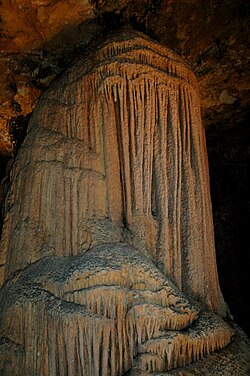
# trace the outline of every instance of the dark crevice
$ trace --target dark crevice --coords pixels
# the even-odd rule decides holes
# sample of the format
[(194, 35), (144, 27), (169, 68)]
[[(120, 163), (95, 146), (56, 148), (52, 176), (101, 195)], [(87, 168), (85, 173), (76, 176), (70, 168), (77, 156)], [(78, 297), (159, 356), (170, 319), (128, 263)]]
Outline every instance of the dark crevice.
[(224, 297), (235, 320), (246, 332), (250, 337), (250, 325), (249, 321), (250, 313), (250, 305), (248, 297), (245, 292), (246, 288), (250, 285), (250, 276), (249, 272), (250, 256), (249, 252), (250, 246), (249, 236), (250, 198), (250, 133), (247, 118), (245, 122), (208, 140), (208, 150), (210, 170), (211, 192), (213, 211), (218, 270), (221, 287)]
[(9, 132), (12, 141), (13, 147), (13, 153), (14, 157), (16, 156), (19, 149), (27, 133), (27, 130), (28, 124), (31, 114), (27, 114), (29, 115), (21, 115), (11, 119), (8, 124)]

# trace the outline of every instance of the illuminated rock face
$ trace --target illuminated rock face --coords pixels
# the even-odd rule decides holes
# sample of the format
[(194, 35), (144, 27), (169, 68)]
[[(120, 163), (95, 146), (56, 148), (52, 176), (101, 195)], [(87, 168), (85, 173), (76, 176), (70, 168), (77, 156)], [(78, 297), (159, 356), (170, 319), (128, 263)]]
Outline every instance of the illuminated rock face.
[[(144, 371), (162, 371), (182, 366), (199, 359), (204, 355), (229, 343), (233, 331), (219, 317), (211, 313), (200, 313), (196, 307), (189, 303), (183, 294), (149, 261), (131, 246), (121, 243), (96, 246), (81, 256), (55, 257), (46, 257), (31, 265), (22, 272), (18, 272), (5, 284), (0, 293), (2, 318), (1, 323), (2, 339), (0, 343), (0, 368), (3, 375), (17, 374), (23, 375), (28, 371), (30, 375), (115, 375), (122, 375), (132, 368)], [(192, 329), (188, 328), (193, 322)]]
[(217, 315), (197, 310), (184, 295), (198, 300), (205, 309), (209, 308), (220, 314), (225, 314), (225, 305), (219, 289), (216, 267), (205, 141), (200, 118), (197, 85), (194, 76), (177, 56), (139, 33), (128, 32), (109, 39), (89, 54), (79, 59), (45, 94), (38, 105), (30, 122), (29, 131), (15, 164), (12, 174), (12, 183), (7, 200), (7, 213), (4, 225), (1, 246), (2, 280), (9, 279), (0, 291), (1, 314), (0, 370), (6, 375), (10, 374), (55, 375), (122, 375), (131, 368), (147, 372), (164, 371), (188, 364), (204, 355), (229, 343), (233, 332)]

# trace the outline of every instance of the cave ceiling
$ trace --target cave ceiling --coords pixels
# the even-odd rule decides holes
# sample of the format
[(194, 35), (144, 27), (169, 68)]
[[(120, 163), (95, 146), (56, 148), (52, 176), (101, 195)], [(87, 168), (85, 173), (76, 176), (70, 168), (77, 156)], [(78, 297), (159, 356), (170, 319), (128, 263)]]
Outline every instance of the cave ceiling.
[(235, 127), (246, 119), (249, 100), (248, 90), (249, 74), (247, 67), (250, 56), (247, 46), (248, 30), (248, 20), (247, 16), (248, 2), (241, 0), (209, 0), (205, 1), (195, 0), (115, 0), (53, 0), (3, 0), (0, 9), (1, 19), (0, 50), (0, 153), (2, 157), (11, 157), (15, 151), (16, 145), (21, 138), (28, 119), (39, 97), (49, 85), (69, 64), (74, 57), (86, 49), (89, 42), (110, 30), (127, 25), (144, 32), (181, 55), (196, 75), (200, 84), (201, 106), (203, 121), (208, 137)]

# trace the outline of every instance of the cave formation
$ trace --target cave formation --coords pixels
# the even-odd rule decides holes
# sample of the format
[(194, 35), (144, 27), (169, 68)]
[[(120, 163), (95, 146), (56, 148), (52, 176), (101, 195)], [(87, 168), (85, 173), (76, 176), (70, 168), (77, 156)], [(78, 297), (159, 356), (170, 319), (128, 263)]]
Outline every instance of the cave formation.
[[(69, 5), (63, 0), (54, 4), (50, 1), (29, 3), (22, 0), (1, 4), (2, 21), (0, 75), (0, 154), (2, 182), (0, 186), (1, 221), (13, 202), (28, 214), (28, 198), (26, 208), (8, 192), (8, 200), (4, 201), (9, 188), (10, 173), (18, 172), (16, 164), (12, 170), (13, 161), (25, 136), (30, 115), (39, 96), (65, 68), (74, 56), (84, 54), (86, 59), (87, 44), (100, 33), (105, 34), (107, 29), (116, 29), (119, 23), (131, 23), (136, 28), (157, 39), (160, 43), (177, 51), (192, 68), (199, 80), (202, 117), (206, 132), (209, 159), (217, 260), (220, 282), (225, 299), (234, 318), (249, 333), (249, 303), (244, 293), (244, 286), (249, 284), (248, 262), (249, 179), (248, 163), (249, 159), (248, 147), (249, 133), (248, 129), (247, 60), (247, 3), (243, 0), (234, 2), (226, 1), (220, 4), (213, 2), (200, 3), (196, 1), (175, 2), (165, 1), (154, 3), (148, 0), (137, 2), (126, 1), (78, 4), (67, 12)], [(62, 299), (63, 290), (62, 282), (52, 278), (57, 287), (51, 285), (43, 261), (36, 263), (20, 276), (14, 270), (41, 258), (49, 258), (53, 264), (53, 253), (63, 254), (64, 250), (55, 251), (53, 235), (42, 247), (42, 235), (30, 225), (27, 238), (23, 237), (21, 243), (24, 248), (31, 242), (35, 247), (22, 257), (17, 249), (18, 235), (11, 239), (2, 238), (3, 258), (2, 264), (7, 263), (6, 275), (11, 274), (12, 281), (4, 291), (19, 291), (19, 298), (30, 310), (30, 315), (37, 315), (40, 308), (44, 319), (48, 313), (55, 318), (61, 308), (61, 302), (55, 301), (47, 312), (41, 304), (47, 301), (50, 294), (57, 294), (57, 299)], [(84, 221), (84, 232), (79, 250), (75, 244), (68, 253), (77, 264), (77, 252), (85, 252), (91, 244), (94, 253), (101, 236), (105, 243), (127, 241), (139, 258), (149, 255), (150, 266), (159, 268), (162, 276), (166, 275), (168, 263), (164, 263), (160, 246), (154, 247), (158, 227), (155, 200), (151, 200), (151, 220), (142, 208), (142, 215), (136, 216), (134, 210), (128, 221), (126, 211), (122, 219), (122, 232), (119, 225), (111, 226), (109, 221)], [(188, 324), (183, 315), (185, 329), (176, 326), (176, 312), (168, 308), (169, 328), (177, 330), (175, 338), (168, 332), (172, 346), (182, 343), (189, 347), (189, 351), (194, 351), (194, 336), (197, 340), (199, 349), (203, 348), (204, 342), (199, 332), (202, 325), (212, 320), (204, 313), (204, 307), (220, 304), (220, 313), (225, 314), (225, 305), (218, 286), (207, 295), (202, 290), (203, 298), (199, 299), (196, 285), (191, 295), (177, 267), (173, 276), (164, 283), (173, 289), (170, 279), (176, 286), (172, 291), (194, 312)], [(217, 374), (219, 369), (224, 374), (246, 375), (248, 364), (245, 356), (249, 345), (238, 327), (232, 321), (229, 328), (218, 316), (213, 316), (215, 337), (220, 326), (228, 333), (228, 341), (234, 331), (230, 346), (220, 351), (220, 356), (212, 355), (199, 364), (199, 372), (204, 375)], [(8, 359), (22, 365), (22, 346), (10, 335), (11, 331), (19, 329), (16, 325), (26, 319), (22, 311), (14, 312), (11, 330), (8, 320), (6, 326), (10, 331), (1, 337), (1, 348), (5, 354), (1, 359), (7, 368)], [(122, 296), (130, 305), (135, 296), (134, 292), (126, 293), (127, 286), (119, 286), (117, 295), (112, 287), (104, 292), (106, 301), (112, 296), (112, 304)], [(25, 299), (27, 289), (28, 295), (38, 294), (40, 301), (34, 310)], [(65, 300), (86, 305), (86, 296), (76, 293)], [(28, 278), (46, 287), (45, 295), (26, 283)], [(144, 353), (153, 348), (166, 349), (165, 338), (160, 345), (153, 341), (147, 348), (142, 345)], [(188, 363), (188, 358), (172, 357), (173, 367), (179, 367)], [(148, 307), (158, 303), (152, 297), (140, 292), (140, 302), (147, 300)], [(184, 367), (187, 372), (196, 374), (197, 363)], [(152, 363), (152, 359), (137, 354), (137, 360)], [(13, 248), (15, 256), (10, 263), (7, 247)], [(34, 124), (29, 126), (29, 137), (36, 134)], [(67, 319), (63, 318), (58, 324), (63, 332)], [(69, 151), (65, 145), (64, 157), (72, 161)], [(197, 299), (202, 302), (201, 306), (192, 301), (194, 291)], [(22, 179), (25, 186), (20, 189), (29, 190), (27, 179)], [(6, 352), (15, 350), (16, 354), (6, 358)], [(42, 328), (34, 325), (30, 330), (39, 332)], [(216, 266), (213, 254), (212, 265), (217, 278)], [(52, 325), (47, 327), (53, 339), (54, 333)], [(25, 235), (25, 220), (19, 227)], [(180, 372), (178, 368), (169, 373), (177, 376)], [(182, 264), (187, 267), (186, 257), (181, 256)], [(196, 359), (208, 351), (196, 352)], [(18, 216), (11, 219), (12, 224), (19, 222)], [(41, 153), (47, 152), (40, 145), (36, 144)], [(25, 160), (22, 150), (17, 159)], [(10, 288), (14, 276), (19, 280)], [(194, 319), (193, 333), (188, 327)], [(29, 172), (21, 172), (22, 177), (29, 177)], [(86, 259), (79, 261), (82, 266), (88, 263)], [(60, 230), (57, 238), (65, 240)], [(33, 274), (44, 274), (40, 280)], [(92, 304), (90, 310), (101, 310)], [(93, 286), (93, 291), (98, 295), (98, 288)], [(176, 262), (169, 258), (173, 268)], [(134, 167), (132, 159), (126, 161)], [(124, 198), (122, 193), (122, 207), (124, 210)], [(38, 357), (36, 367), (41, 367)], [(141, 176), (134, 176), (138, 183)], [(140, 371), (130, 370), (133, 375)], [(191, 273), (188, 279), (192, 286)], [(230, 369), (233, 361), (236, 367)], [(215, 340), (208, 336), (210, 343)], [(133, 198), (138, 201), (138, 193)], [(66, 274), (67, 267), (62, 262)], [(217, 294), (217, 302), (212, 299)], [(183, 287), (185, 296), (180, 293)], [(165, 304), (172, 305), (169, 299)], [(214, 280), (209, 274), (207, 279)], [(121, 192), (127, 190), (121, 186)], [(119, 247), (113, 253), (119, 253)], [(48, 187), (43, 186), (48, 194)], [(142, 329), (148, 331), (147, 325)], [(187, 103), (184, 99), (184, 110)], [(32, 157), (37, 156), (34, 150)], [(27, 347), (34, 345), (28, 342)], [(36, 171), (35, 178), (40, 174)]]
[(232, 343), (221, 356), (223, 360), (222, 371), (235, 374), (246, 371), (247, 361), (235, 352), (234, 333), (244, 342), (240, 331), (220, 318), (228, 314), (219, 286), (216, 265), (205, 140), (200, 116), (198, 88), (196, 78), (177, 55), (138, 32), (129, 31), (115, 34), (82, 56), (44, 93), (31, 117), (27, 135), (20, 149), (11, 173), (11, 184), (6, 199), (6, 211), (1, 243), (2, 288), (0, 292), (1, 304), (1, 344), (0, 367), (3, 375), (18, 374), (118, 375), (166, 372), (193, 364), (198, 373), (216, 374), (214, 368), (218, 359), (208, 358), (204, 365), (195, 364), (197, 360)]
[(249, 76), (248, 29), (249, 21), (248, 2), (244, 0), (230, 0), (201, 2), (197, 0), (163, 0), (159, 1), (143, 0), (138, 1), (124, 0), (84, 1), (76, 0), (73, 8), (69, 0), (51, 1), (6, 0), (0, 4), (1, 23), (0, 42), (0, 177), (0, 232), (5, 209), (4, 200), (9, 184), (9, 175), (13, 161), (25, 136), (29, 117), (39, 97), (55, 78), (66, 68), (73, 57), (85, 50), (90, 40), (104, 34), (109, 29), (114, 30), (121, 24), (132, 24), (135, 29), (141, 30), (167, 47), (172, 49), (182, 56), (197, 77), (200, 89), (201, 111), (206, 134), (210, 167), (211, 189), (215, 230), (216, 252), (220, 283), (226, 301), (235, 320), (250, 335), (249, 319), (250, 311), (249, 301), (245, 299), (244, 288), (250, 284), (248, 271), (249, 259), (249, 248), (248, 225), (250, 212), (249, 197), (249, 93), (248, 88)]

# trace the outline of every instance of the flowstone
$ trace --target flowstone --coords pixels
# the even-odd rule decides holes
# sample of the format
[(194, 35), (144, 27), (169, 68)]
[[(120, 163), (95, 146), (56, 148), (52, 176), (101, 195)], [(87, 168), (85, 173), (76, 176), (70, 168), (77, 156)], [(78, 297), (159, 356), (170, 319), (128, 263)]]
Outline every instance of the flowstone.
[(229, 343), (233, 333), (232, 329), (217, 316), (211, 313), (200, 313), (170, 281), (149, 261), (129, 245), (117, 243), (95, 247), (82, 255), (65, 257), (46, 257), (18, 272), (6, 282), (0, 292), (2, 340), (1, 344), (0, 367), (4, 375), (13, 374), (25, 375), (28, 369), (29, 375), (122, 375), (133, 367), (150, 372), (167, 370), (185, 365), (199, 359), (204, 355)]
[(216, 267), (205, 138), (200, 118), (198, 89), (196, 79), (178, 56), (140, 33), (128, 31), (110, 37), (81, 56), (42, 97), (31, 118), (27, 136), (20, 150), (12, 171), (11, 184), (6, 201), (6, 213), (1, 242), (1, 276), (3, 285), (0, 291), (0, 371), (2, 375), (52, 375), (115, 376), (129, 374), (165, 373), (193, 363), (205, 356), (230, 344), (234, 331), (222, 318), (227, 312), (219, 286)]

